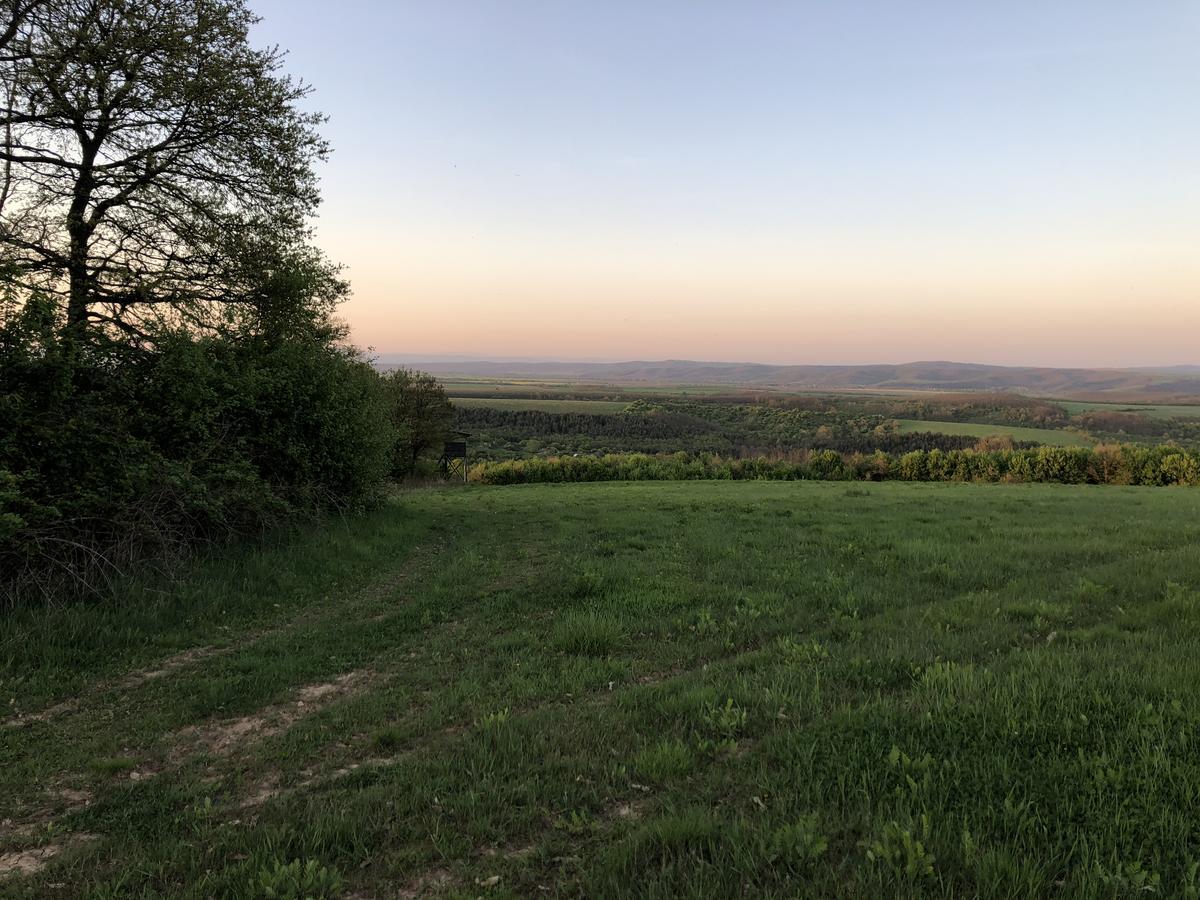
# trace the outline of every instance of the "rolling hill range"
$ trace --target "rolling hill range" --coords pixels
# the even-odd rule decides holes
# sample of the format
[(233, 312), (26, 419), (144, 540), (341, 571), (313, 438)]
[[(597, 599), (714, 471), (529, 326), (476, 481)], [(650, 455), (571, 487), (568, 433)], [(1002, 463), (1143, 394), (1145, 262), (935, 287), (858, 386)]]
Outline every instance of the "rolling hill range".
[(676, 360), (609, 363), (547, 362), (431, 361), (388, 355), (377, 362), (383, 369), (408, 364), (436, 374), (511, 379), (546, 379), (627, 385), (723, 385), (785, 390), (882, 390), (1013, 391), (1042, 396), (1077, 399), (1120, 400), (1194, 401), (1200, 397), (1200, 366), (1116, 369), (1014, 367), (938, 361), (917, 362), (893, 365), (777, 365)]

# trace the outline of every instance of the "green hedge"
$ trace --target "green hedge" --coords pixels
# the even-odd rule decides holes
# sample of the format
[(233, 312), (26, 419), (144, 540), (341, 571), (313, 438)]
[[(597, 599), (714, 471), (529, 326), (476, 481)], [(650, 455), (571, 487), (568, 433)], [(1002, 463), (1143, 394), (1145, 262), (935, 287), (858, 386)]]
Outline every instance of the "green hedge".
[(288, 338), (196, 338), (181, 332), (161, 334), (150, 349), (97, 341), (68, 356), (52, 333), (32, 333), (19, 318), (0, 327), (0, 608), (27, 599), (61, 601), (83, 594), (103, 594), (112, 577), (149, 563), (181, 558), (194, 545), (252, 535), (322, 510), (364, 507), (381, 493), (393, 450), (394, 432), (379, 377), (365, 361), (319, 334)]
[(872, 454), (840, 454), (829, 449), (801, 455), (799, 461), (763, 458), (737, 459), (705, 454), (648, 455), (644, 454), (540, 458), (475, 464), (470, 471), (470, 481), (494, 485), (532, 483), (631, 480), (867, 480), (1025, 482), (1144, 485), (1200, 485), (1200, 451), (1165, 446), (1153, 447), (1115, 445), (1093, 448), (1071, 447), (1040, 447), (1032, 449), (984, 451), (968, 450), (918, 450), (898, 456), (879, 452)]

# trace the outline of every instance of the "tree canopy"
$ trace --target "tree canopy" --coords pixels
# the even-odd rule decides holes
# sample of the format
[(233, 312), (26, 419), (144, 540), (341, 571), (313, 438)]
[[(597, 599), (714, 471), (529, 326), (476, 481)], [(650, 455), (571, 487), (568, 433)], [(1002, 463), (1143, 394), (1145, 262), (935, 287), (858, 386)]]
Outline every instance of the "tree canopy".
[(282, 51), (252, 48), (247, 32), (256, 19), (242, 0), (9, 0), (0, 23), (0, 73), (5, 97), (0, 152), (0, 244), (10, 285), (55, 297), (65, 336), (101, 330), (137, 339), (159, 324), (211, 329), (246, 316), (266, 316), (278, 324), (298, 308), (327, 313), (346, 290), (335, 270), (308, 243), (308, 221), (319, 199), (313, 166), (329, 149), (316, 130), (323, 117), (300, 107), (309, 89), (281, 72)]

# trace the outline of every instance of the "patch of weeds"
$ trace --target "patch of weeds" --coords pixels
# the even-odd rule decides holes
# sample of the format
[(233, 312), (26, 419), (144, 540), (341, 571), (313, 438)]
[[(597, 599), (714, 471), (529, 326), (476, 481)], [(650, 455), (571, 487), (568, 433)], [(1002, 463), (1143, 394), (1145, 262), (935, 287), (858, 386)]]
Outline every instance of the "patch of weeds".
[(482, 731), (489, 732), (493, 732), (501, 730), (507, 723), (510, 717), (510, 712), (509, 707), (490, 713), (478, 720), (477, 725)]
[(555, 820), (554, 827), (569, 834), (578, 835), (586, 833), (594, 827), (594, 820), (591, 814), (585, 810), (572, 810)]
[(713, 758), (734, 753), (737, 749), (737, 741), (731, 738), (714, 739), (701, 737), (696, 739), (696, 751), (701, 756)]
[(593, 612), (573, 612), (567, 614), (557, 626), (555, 636), (555, 646), (561, 651), (569, 654), (600, 657), (610, 655), (620, 643), (622, 635), (618, 623), (614, 618)]
[(638, 752), (634, 757), (633, 764), (636, 771), (644, 778), (651, 781), (661, 782), (685, 775), (692, 770), (694, 761), (691, 749), (683, 742), (677, 739), (665, 739)]
[(1161, 875), (1144, 867), (1139, 860), (1128, 863), (1115, 863), (1111, 869), (1097, 864), (1095, 871), (1095, 881), (1106, 889), (1105, 893), (1112, 895), (1153, 894), (1160, 893)]
[(803, 665), (812, 664), (829, 658), (829, 651), (822, 643), (815, 639), (807, 641), (798, 641), (789, 636), (785, 636), (778, 641), (777, 648), (781, 656), (789, 663), (795, 665)]
[(785, 866), (794, 871), (799, 872), (808, 868), (824, 854), (828, 847), (828, 840), (819, 828), (819, 821), (817, 815), (811, 814), (802, 817), (794, 822), (774, 829), (766, 841), (764, 852), (766, 859), (773, 864)]
[(733, 698), (728, 698), (723, 705), (712, 705), (705, 709), (702, 715), (702, 720), (709, 729), (725, 739), (734, 740), (745, 729), (748, 719), (748, 711), (734, 704)]
[(187, 807), (187, 818), (191, 829), (194, 834), (201, 836), (211, 833), (214, 819), (214, 807), (211, 797), (205, 797), (203, 801), (199, 801)]
[(915, 759), (894, 745), (887, 757), (889, 768), (899, 776), (902, 783), (893, 790), (896, 796), (916, 796), (928, 790), (932, 782), (932, 773), (936, 766), (936, 762), (930, 754), (926, 753)]
[(874, 839), (864, 842), (868, 861), (883, 868), (898, 880), (915, 881), (934, 876), (935, 857), (927, 848), (930, 830), (928, 816), (922, 815), (913, 828), (905, 828), (895, 821), (888, 822)]
[(864, 636), (859, 609), (852, 598), (844, 598), (832, 606), (830, 622), (831, 632), (836, 638), (849, 642), (859, 642)]
[(1200, 862), (1194, 862), (1189, 859), (1185, 866), (1183, 873), (1180, 896), (1188, 900), (1197, 900), (1200, 896)]
[(689, 628), (699, 636), (707, 636), (715, 634), (720, 631), (721, 625), (710, 608), (704, 607), (697, 613), (695, 622)]
[(758, 597), (742, 597), (735, 606), (735, 618), (750, 623), (756, 622), (764, 616), (775, 612), (775, 607)]
[(260, 869), (258, 875), (250, 881), (248, 893), (250, 897), (266, 900), (327, 900), (341, 894), (343, 879), (336, 869), (322, 865), (319, 861), (311, 859), (303, 861), (297, 859), (287, 863), (277, 861)]

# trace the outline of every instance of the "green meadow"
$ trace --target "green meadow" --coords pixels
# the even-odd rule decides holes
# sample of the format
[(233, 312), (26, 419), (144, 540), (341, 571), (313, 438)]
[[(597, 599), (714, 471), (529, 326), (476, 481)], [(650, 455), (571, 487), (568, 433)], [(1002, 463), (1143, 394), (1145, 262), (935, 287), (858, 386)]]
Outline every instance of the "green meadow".
[(1200, 492), (1186, 489), (1025, 485), (702, 482), (469, 487), (403, 491), (382, 510), (197, 564), (176, 583), (132, 579), (112, 602), (18, 612), (0, 619), (0, 895), (16, 897), (741, 897), (1033, 897), (1197, 896), (1200, 847), (1195, 805), (1200, 794), (1200, 568)]
[(965, 423), (963, 422), (899, 419), (897, 423), (901, 433), (931, 432), (954, 435), (964, 435), (982, 438), (992, 436), (1006, 436), (1015, 441), (1032, 441), (1054, 446), (1091, 446), (1096, 442), (1083, 434), (1074, 431), (1005, 425)]
[(1053, 400), (1057, 405), (1061, 406), (1073, 415), (1086, 412), (1102, 411), (1109, 412), (1138, 412), (1153, 418), (1166, 419), (1200, 417), (1200, 405), (1142, 404), (1128, 404), (1062, 400)]

